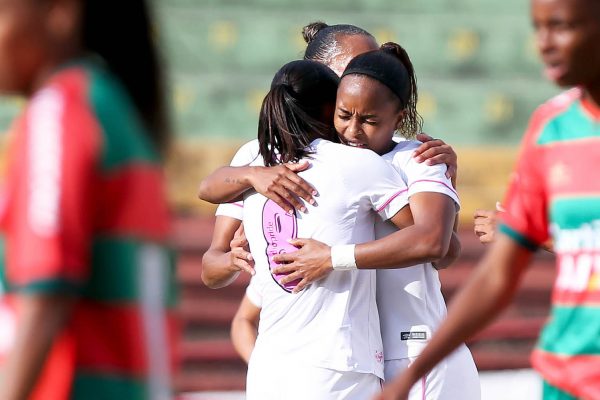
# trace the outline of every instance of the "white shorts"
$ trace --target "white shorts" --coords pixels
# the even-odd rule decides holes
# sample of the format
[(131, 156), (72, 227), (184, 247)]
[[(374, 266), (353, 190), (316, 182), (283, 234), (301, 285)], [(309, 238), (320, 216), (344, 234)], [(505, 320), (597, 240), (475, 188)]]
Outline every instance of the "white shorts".
[[(441, 362), (424, 377), (417, 382), (410, 391), (408, 400), (481, 400), (481, 391), (479, 378), (477, 370), (471, 354), (466, 346), (463, 345)], [(388, 382), (392, 380), (407, 368), (417, 357), (392, 360), (385, 360), (385, 377)]]
[(369, 399), (381, 391), (381, 379), (373, 374), (353, 372), (345, 372), (311, 366), (294, 364), (293, 360), (283, 360), (279, 357), (263, 357), (254, 351), (249, 362), (246, 387), (246, 400), (360, 400)]

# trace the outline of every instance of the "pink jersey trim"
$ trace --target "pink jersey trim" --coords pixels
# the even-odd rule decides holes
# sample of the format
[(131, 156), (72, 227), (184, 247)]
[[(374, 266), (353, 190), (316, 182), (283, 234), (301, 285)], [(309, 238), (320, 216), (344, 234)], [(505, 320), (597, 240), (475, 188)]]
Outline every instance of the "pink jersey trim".
[(423, 377), (421, 381), (422, 395), (422, 400), (426, 400), (426, 377)]
[(377, 209), (376, 208), (376, 212), (380, 212), (384, 209), (397, 197), (403, 193), (408, 191), (408, 188), (406, 188), (396, 193), (389, 198), (382, 206)]
[(233, 203), (228, 203), (230, 204), (238, 207), (243, 208), (243, 203), (239, 202), (235, 202)]
[(449, 189), (451, 191), (458, 197), (458, 193), (452, 187), (448, 185), (444, 182), (435, 180), (423, 179), (421, 180), (413, 181), (409, 187), (409, 188), (413, 186), (415, 184), (421, 182), (437, 183), (442, 185)]

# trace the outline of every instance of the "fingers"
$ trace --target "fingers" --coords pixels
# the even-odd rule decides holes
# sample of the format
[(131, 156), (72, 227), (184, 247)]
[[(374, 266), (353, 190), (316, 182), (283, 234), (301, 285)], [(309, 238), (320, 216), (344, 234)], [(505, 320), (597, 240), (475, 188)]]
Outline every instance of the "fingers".
[(290, 171), (295, 172), (300, 172), (306, 170), (310, 165), (309, 161), (304, 160), (297, 163), (288, 163), (284, 164)]
[(424, 143), (429, 141), (434, 140), (434, 138), (427, 134), (423, 132), (420, 133), (416, 135), (416, 137), (417, 140), (422, 142)]
[(254, 261), (252, 256), (250, 252), (248, 252), (243, 249), (239, 248), (231, 249), (232, 264), (237, 268), (250, 274), (251, 275), (255, 275), (254, 265)]
[(455, 180), (457, 175), (457, 169), (455, 166), (449, 165), (448, 165), (446, 173), (446, 177), (452, 181), (454, 187), (456, 188), (456, 184)]
[[(295, 173), (291, 172), (285, 175), (285, 179), (281, 182), (283, 186), (297, 196), (312, 204), (315, 202), (313, 196), (315, 196), (319, 193), (308, 183), (301, 177)], [(289, 164), (284, 165), (290, 170)]]
[(306, 278), (305, 278), (299, 282), (293, 290), (293, 293), (298, 293), (305, 289), (310, 283)]
[(474, 218), (476, 219), (483, 218), (495, 218), (496, 214), (496, 211), (490, 210), (485, 210), (477, 209), (474, 214)]
[(506, 210), (501, 204), (501, 203), (497, 201), (496, 204), (496, 210), (499, 212), (505, 212)]
[(434, 140), (423, 144), (415, 151), (414, 156), (417, 162), (422, 162), (427, 161), (427, 165), (434, 165), (443, 163), (455, 165), (457, 164), (457, 156), (451, 146), (444, 144), (439, 140)]
[(278, 204), (280, 203), (270, 196), (266, 196), (273, 200), (285, 210), (291, 213), (294, 210), (290, 209), (290, 205), (295, 209), (299, 210), (302, 212), (307, 212), (306, 206), (304, 204), (294, 193), (290, 188), (289, 190), (289, 184), (280, 182), (278, 185), (274, 185), (270, 190), (276, 196), (283, 201), (284, 205)]
[(301, 279), (306, 279), (304, 276), (304, 271), (298, 270), (288, 274), (280, 280), (281, 284), (284, 285), (296, 280)]
[(280, 264), (288, 264), (292, 263), (297, 260), (296, 259), (296, 255), (297, 256), (296, 252), (291, 252), (293, 253), (284, 253), (278, 254), (272, 257), (272, 259), (275, 263)]

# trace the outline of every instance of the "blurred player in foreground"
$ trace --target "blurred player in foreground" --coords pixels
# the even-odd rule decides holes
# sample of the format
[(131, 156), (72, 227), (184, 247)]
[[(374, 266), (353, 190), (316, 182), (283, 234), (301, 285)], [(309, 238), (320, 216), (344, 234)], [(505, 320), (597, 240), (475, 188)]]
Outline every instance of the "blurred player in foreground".
[(16, 336), (1, 367), (0, 400), (33, 399), (170, 399), (171, 346), (174, 321), (168, 310), (172, 304), (172, 256), (165, 245), (169, 231), (168, 210), (163, 188), (161, 150), (168, 140), (160, 63), (153, 42), (149, 14), (144, 0), (111, 1), (103, 0), (0, 0), (0, 90), (4, 93), (17, 93), (28, 97), (28, 104), (13, 128), (0, 224), (6, 239), (4, 264), (0, 271), (6, 299), (16, 318)]
[(593, 0), (531, 0), (531, 9), (538, 49), (545, 66), (545, 75), (559, 86), (574, 88), (548, 101), (535, 111), (523, 141), (519, 159), (503, 205), (506, 210), (501, 216), (500, 233), (484, 257), (470, 281), (452, 303), (448, 317), (421, 356), (408, 370), (386, 387), (379, 399), (405, 399), (412, 384), (452, 351), (457, 346), (486, 325), (509, 303), (534, 251), (552, 236), (558, 263), (558, 274), (552, 294), (553, 309), (551, 316), (532, 355), (532, 364), (544, 377), (543, 398), (557, 400), (600, 398), (600, 229), (600, 178), (597, 173), (600, 159), (600, 2)]

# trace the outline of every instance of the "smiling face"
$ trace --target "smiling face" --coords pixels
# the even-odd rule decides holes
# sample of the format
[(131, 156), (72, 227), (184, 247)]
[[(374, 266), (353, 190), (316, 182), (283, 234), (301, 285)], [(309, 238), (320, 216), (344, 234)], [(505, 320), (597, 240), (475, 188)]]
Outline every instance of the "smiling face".
[(342, 79), (338, 88), (334, 121), (335, 128), (342, 142), (350, 146), (370, 149), (381, 155), (390, 151), (393, 145), (392, 138), (395, 130), (402, 119), (403, 113), (400, 107), (400, 102), (390, 89), (378, 81), (365, 75), (352, 74), (346, 76)]
[(553, 81), (560, 86), (575, 86), (580, 85), (585, 87), (598, 86), (600, 82), (600, 6), (598, 0), (531, 0), (531, 11), (533, 23), (535, 30), (537, 47), (545, 67), (544, 72), (547, 78)]

